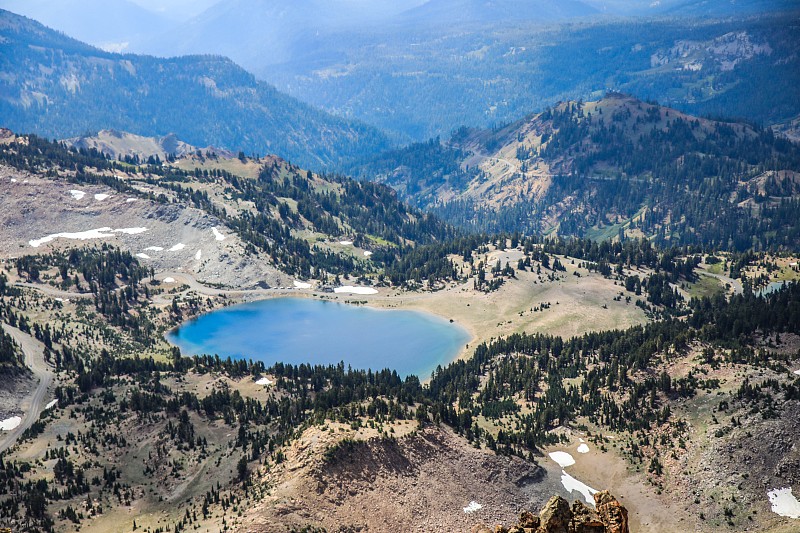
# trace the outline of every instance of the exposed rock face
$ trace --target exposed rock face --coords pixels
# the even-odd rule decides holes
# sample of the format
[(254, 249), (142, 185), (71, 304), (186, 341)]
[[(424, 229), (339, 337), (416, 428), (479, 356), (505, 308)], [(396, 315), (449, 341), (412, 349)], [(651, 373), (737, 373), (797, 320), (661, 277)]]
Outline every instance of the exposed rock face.
[(629, 533), (628, 524), (628, 514), (626, 509), (607, 491), (601, 491), (594, 495), (597, 511), (605, 528), (605, 533)]
[(572, 513), (568, 501), (558, 496), (553, 496), (547, 503), (544, 508), (540, 513), (540, 525), (537, 533), (569, 533), (572, 520)]
[(629, 533), (627, 511), (608, 491), (601, 491), (594, 495), (596, 510), (590, 508), (580, 501), (573, 502), (572, 508), (564, 498), (554, 495), (547, 503), (538, 516), (529, 511), (522, 512), (518, 524), (509, 528), (499, 525), (492, 529), (484, 525), (479, 525), (472, 529), (473, 533)]

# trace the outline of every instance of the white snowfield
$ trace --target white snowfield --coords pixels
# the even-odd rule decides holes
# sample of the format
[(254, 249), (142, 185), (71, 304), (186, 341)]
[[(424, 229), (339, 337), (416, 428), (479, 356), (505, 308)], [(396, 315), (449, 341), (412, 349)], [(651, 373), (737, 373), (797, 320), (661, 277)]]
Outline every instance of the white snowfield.
[(343, 241), (339, 241), (340, 246), (341, 245), (348, 246), (353, 244), (353, 242), (352, 241), (344, 240)]
[(781, 516), (797, 519), (800, 519), (800, 502), (792, 493), (792, 488), (774, 489), (768, 492), (768, 497), (772, 505), (772, 511)]
[(22, 418), (18, 416), (14, 416), (7, 419), (0, 421), (0, 430), (5, 431), (9, 431), (14, 429), (20, 425), (22, 421)]
[(212, 231), (217, 241), (221, 241), (225, 240), (226, 236), (221, 233), (218, 229), (217, 227), (212, 227)]
[(174, 283), (175, 281), (175, 279), (171, 277), (167, 277), (163, 279), (164, 284), (165, 283)]
[(47, 410), (48, 410), (56, 406), (59, 400), (55, 399), (46, 404), (44, 409)]
[(374, 254), (372, 253), (374, 252), (368, 251), (364, 251), (364, 255), (365, 257), (369, 257)]
[(471, 501), (467, 506), (463, 508), (464, 513), (469, 514), (473, 513), (479, 510), (483, 507), (482, 505), (474, 501)]
[(84, 240), (113, 237), (114, 233), (135, 234), (141, 233), (147, 231), (147, 228), (140, 227), (134, 228), (129, 228), (113, 229), (109, 227), (105, 227), (79, 232), (64, 232), (49, 235), (39, 239), (30, 240), (29, 245), (35, 248), (45, 243), (50, 242), (57, 238)]
[(148, 259), (152, 258), (148, 255), (144, 253), (139, 253), (135, 254), (136, 257), (144, 259)]
[(564, 468), (575, 464), (575, 460), (569, 453), (561, 451), (556, 451), (548, 454), (550, 458), (558, 464), (562, 468)]
[[(548, 454), (550, 458), (562, 468), (561, 477), (561, 482), (565, 489), (570, 493), (576, 491), (583, 495), (586, 502), (592, 506), (595, 506), (593, 495), (599, 491), (576, 479), (564, 471), (564, 468), (574, 465), (576, 462), (572, 455), (566, 452), (560, 451), (556, 451)], [(581, 443), (578, 448), (579, 453), (585, 453), (589, 451), (588, 447), (585, 443)], [(581, 451), (584, 446), (586, 451)]]
[(81, 200), (86, 194), (84, 191), (76, 190), (70, 190), (69, 193), (71, 194), (73, 198), (77, 200)]
[(335, 293), (354, 294), (367, 295), (372, 294), (376, 294), (379, 292), (375, 289), (370, 287), (354, 286), (343, 286), (334, 288)]
[(793, 373), (797, 375), (800, 375), (800, 370), (795, 370)]
[(578, 453), (582, 453), (583, 454), (587, 453), (591, 450), (590, 449), (587, 444), (583, 443), (581, 443), (578, 447), (577, 449)]
[(151, 246), (146, 248), (145, 247), (145, 251), (163, 251), (164, 249), (163, 247), (155, 246)]
[(261, 378), (255, 382), (258, 385), (269, 386), (273, 384), (273, 382), (267, 378), (263, 377)]
[(103, 193), (97, 193), (99, 194), (95, 194), (94, 197), (96, 201), (102, 201), (110, 197), (112, 195)]
[(195, 260), (200, 260), (202, 256), (202, 251), (200, 250), (198, 250), (195, 255)]
[(182, 243), (178, 243), (170, 248), (168, 251), (173, 252), (182, 250), (186, 245)]
[(293, 283), (295, 288), (302, 289), (308, 289), (312, 287), (313, 286), (309, 283), (296, 280), (294, 280)]
[(576, 491), (581, 493), (588, 504), (595, 505), (593, 495), (599, 491), (574, 478), (562, 470), (561, 482), (565, 489), (570, 492)]
[(126, 201), (126, 203), (129, 203), (134, 202), (138, 199), (134, 198), (127, 198)]

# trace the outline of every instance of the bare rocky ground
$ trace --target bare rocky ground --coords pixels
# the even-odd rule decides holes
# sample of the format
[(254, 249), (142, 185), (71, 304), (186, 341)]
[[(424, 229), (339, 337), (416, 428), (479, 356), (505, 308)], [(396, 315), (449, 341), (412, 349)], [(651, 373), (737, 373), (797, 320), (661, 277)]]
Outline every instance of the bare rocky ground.
[(30, 372), (26, 370), (4, 368), (0, 365), (0, 420), (4, 420), (13, 416), (21, 416), (24, 414), (20, 407), (20, 399), (28, 397), (37, 386), (37, 382)]
[[(509, 523), (514, 521), (522, 509), (539, 508), (558, 490), (559, 481), (550, 477), (543, 468), (516, 457), (505, 457), (484, 449), (476, 449), (448, 428), (428, 427), (396, 438), (378, 438), (352, 443), (345, 441), (336, 448), (331, 447), (339, 437), (315, 428), (307, 430), (288, 453), (286, 463), (266, 476), (276, 496), (269, 497), (248, 515), (242, 531), (285, 531), (289, 528), (313, 524), (331, 531), (468, 531), (477, 523)], [(465, 512), (464, 508), (474, 501), (483, 506), (473, 512)]]
[[(292, 284), (261, 255), (246, 254), (241, 240), (215, 218), (198, 209), (176, 204), (160, 204), (138, 195), (124, 195), (103, 186), (88, 186), (73, 184), (63, 180), (46, 179), (0, 165), (0, 196), (3, 208), (0, 212), (0, 257), (10, 258), (62, 248), (109, 243), (138, 255), (140, 262), (160, 272), (185, 272), (206, 283), (234, 288), (249, 288)], [(139, 233), (129, 234), (107, 230), (108, 237), (83, 240), (61, 238), (33, 247), (30, 242), (53, 234), (83, 232), (101, 228), (120, 229), (147, 228)], [(72, 189), (85, 193), (80, 199), (72, 195)], [(220, 241), (214, 230), (215, 226), (224, 239)], [(98, 200), (95, 194), (110, 196)]]

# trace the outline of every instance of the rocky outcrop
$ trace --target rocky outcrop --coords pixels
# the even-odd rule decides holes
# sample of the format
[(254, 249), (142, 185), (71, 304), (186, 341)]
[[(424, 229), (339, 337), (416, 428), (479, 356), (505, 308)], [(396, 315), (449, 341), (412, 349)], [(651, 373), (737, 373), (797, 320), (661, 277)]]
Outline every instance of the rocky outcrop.
[(569, 502), (560, 496), (553, 496), (542, 509), (538, 516), (529, 511), (521, 512), (519, 523), (511, 527), (497, 526), (493, 529), (483, 525), (473, 527), (473, 533), (629, 533), (627, 511), (608, 491), (601, 491), (594, 495), (596, 509), (592, 509), (580, 501), (574, 501), (571, 507)]

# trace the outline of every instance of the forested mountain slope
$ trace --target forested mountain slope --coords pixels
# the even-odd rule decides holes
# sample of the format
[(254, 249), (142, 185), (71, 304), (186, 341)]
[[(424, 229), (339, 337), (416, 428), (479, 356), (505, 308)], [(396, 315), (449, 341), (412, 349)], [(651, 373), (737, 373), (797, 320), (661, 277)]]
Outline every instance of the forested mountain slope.
[(189, 143), (198, 146), (212, 145), (262, 154), (278, 154), (305, 166), (321, 168), (386, 146), (385, 138), (373, 128), (331, 116), (279, 92), (225, 58), (213, 56), (197, 56), (160, 59), (152, 57), (106, 53), (74, 40), (30, 20), (5, 11), (0, 11), (0, 36), (3, 40), (0, 68), (6, 74), (0, 82), (0, 114), (6, 127), (51, 137), (64, 138), (111, 128), (152, 136), (173, 132)]
[[(243, 261), (235, 271), (215, 266), (221, 284), (239, 286), (253, 282), (251, 273), (241, 272), (254, 258), (293, 277), (326, 279), (330, 276), (366, 274), (395, 263), (413, 246), (447, 241), (457, 234), (454, 229), (435, 218), (401, 202), (394, 191), (385, 185), (356, 181), (343, 176), (313, 173), (272, 155), (256, 160), (204, 151), (161, 160), (158, 155), (142, 158), (135, 154), (116, 154), (119, 160), (109, 158), (93, 148), (79, 150), (33, 136), (16, 137), (12, 134), (0, 144), (0, 172), (12, 178), (1, 183), (7, 194), (2, 229), (4, 248), (29, 247), (46, 235), (64, 232), (81, 232), (106, 225), (115, 228), (121, 224), (144, 229), (140, 235), (118, 236), (131, 251), (144, 253), (149, 264), (171, 269), (189, 265), (195, 271), (200, 258), (219, 253), (221, 262)], [(187, 263), (175, 262), (181, 254), (161, 253), (173, 243), (141, 241), (151, 235), (154, 240), (184, 238), (179, 249)], [(211, 227), (217, 225), (236, 235), (238, 246), (233, 252), (222, 237), (213, 238)], [(188, 250), (205, 249), (193, 263)]]
[(354, 170), (362, 178), (384, 180), (417, 204), (434, 209), (451, 221), (484, 229), (527, 230), (605, 238), (619, 235), (655, 237), (658, 242), (689, 244), (701, 243), (729, 249), (798, 246), (800, 202), (800, 147), (768, 130), (740, 122), (725, 122), (699, 118), (612, 92), (597, 102), (566, 102), (497, 130), (460, 130), (445, 144), (436, 140), (395, 150)]

